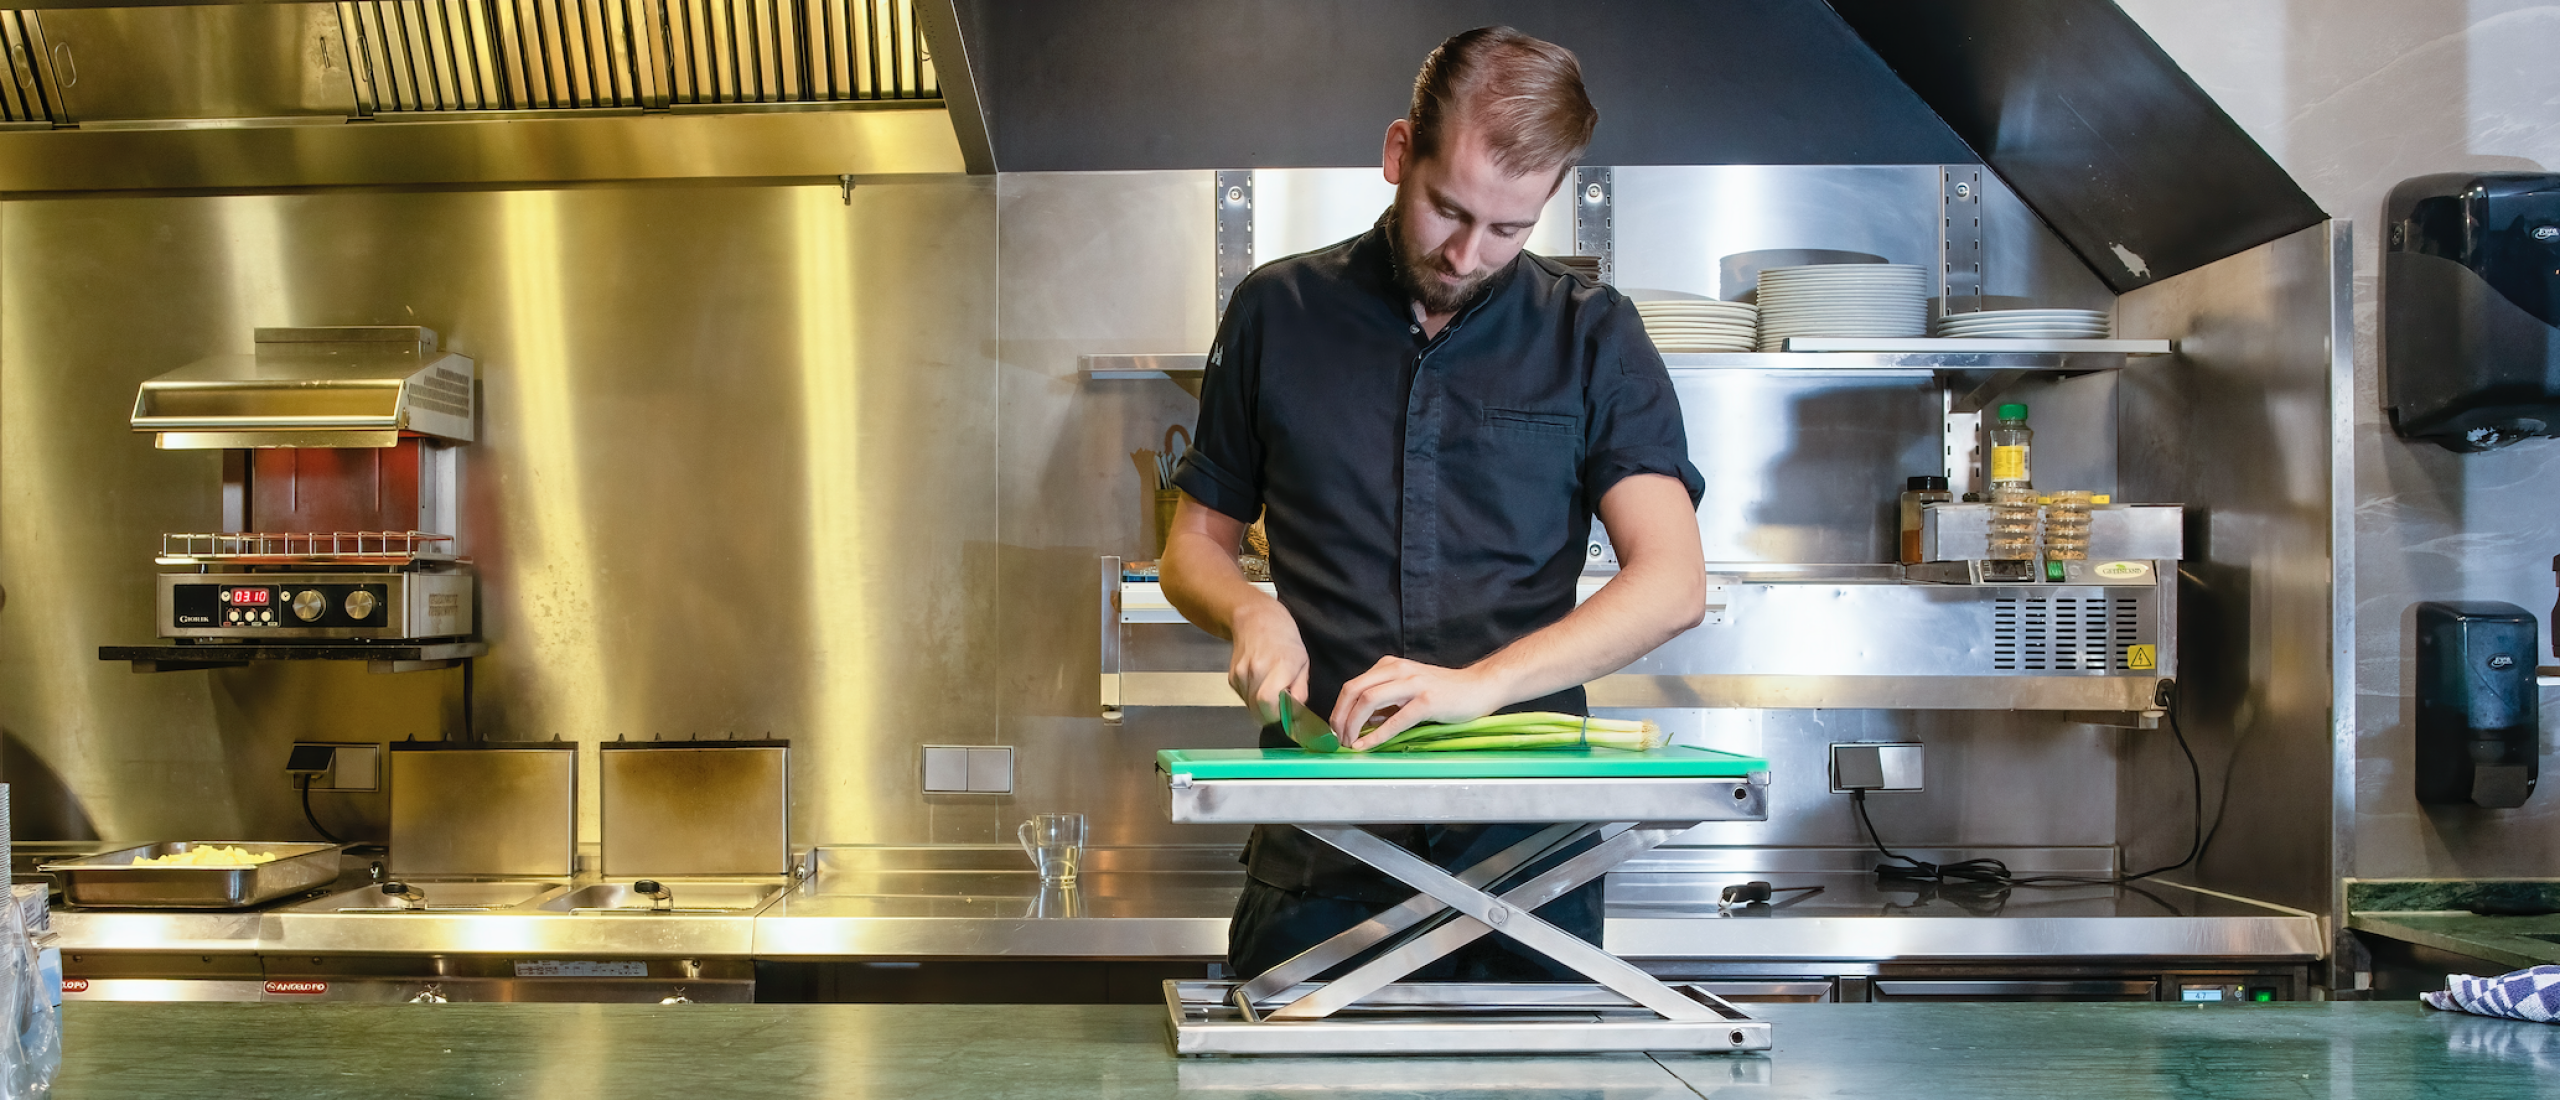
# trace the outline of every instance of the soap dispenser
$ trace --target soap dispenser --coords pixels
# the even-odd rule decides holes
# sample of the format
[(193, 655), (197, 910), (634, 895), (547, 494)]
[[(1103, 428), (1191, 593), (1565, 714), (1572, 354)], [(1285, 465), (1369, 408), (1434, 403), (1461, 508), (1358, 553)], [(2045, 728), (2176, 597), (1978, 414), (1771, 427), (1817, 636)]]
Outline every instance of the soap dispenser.
[(2402, 181), (2386, 201), (2380, 316), (2384, 404), (2398, 434), (2466, 452), (2487, 450), (2537, 436), (2560, 436), (2560, 173), (2443, 173)]
[(2529, 798), (2537, 782), (2540, 745), (2536, 656), (2539, 650), (2537, 620), (2523, 608), (2500, 602), (2425, 602), (2417, 606), (2416, 796), (2421, 803), (2503, 809), (2519, 807)]

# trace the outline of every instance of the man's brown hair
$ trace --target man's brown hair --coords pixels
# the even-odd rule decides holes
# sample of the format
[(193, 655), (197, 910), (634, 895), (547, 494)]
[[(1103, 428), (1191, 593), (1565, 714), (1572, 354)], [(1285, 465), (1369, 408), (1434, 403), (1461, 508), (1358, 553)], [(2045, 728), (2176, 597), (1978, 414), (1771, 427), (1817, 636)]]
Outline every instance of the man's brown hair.
[(1452, 126), (1478, 127), (1498, 166), (1514, 177), (1541, 170), (1565, 171), (1580, 161), (1599, 118), (1584, 89), (1577, 57), (1569, 50), (1505, 26), (1470, 29), (1448, 38), (1427, 57), (1416, 79), (1410, 113), (1415, 154), (1421, 159), (1433, 157)]

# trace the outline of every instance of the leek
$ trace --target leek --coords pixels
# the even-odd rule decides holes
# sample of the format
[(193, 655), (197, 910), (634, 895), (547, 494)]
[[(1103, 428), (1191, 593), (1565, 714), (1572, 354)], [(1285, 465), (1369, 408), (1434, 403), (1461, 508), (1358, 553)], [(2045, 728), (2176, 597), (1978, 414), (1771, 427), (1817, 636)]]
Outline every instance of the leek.
[(1668, 738), (1657, 724), (1651, 721), (1591, 718), (1552, 712), (1526, 712), (1494, 715), (1465, 722), (1419, 725), (1365, 751), (1380, 752), (1416, 752), (1514, 750), (1595, 746), (1632, 751), (1660, 748)]

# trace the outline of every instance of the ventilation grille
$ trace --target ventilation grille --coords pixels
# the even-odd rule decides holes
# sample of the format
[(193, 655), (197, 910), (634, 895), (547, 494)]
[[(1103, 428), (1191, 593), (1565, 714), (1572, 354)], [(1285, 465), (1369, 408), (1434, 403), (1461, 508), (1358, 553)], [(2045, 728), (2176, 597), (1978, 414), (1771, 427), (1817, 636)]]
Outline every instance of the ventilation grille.
[(59, 123), (68, 121), (55, 71), (54, 57), (42, 33), (36, 10), (0, 10), (0, 50), (5, 50), (9, 79), (0, 82), (0, 123)]
[(351, 58), (359, 112), (366, 115), (464, 111), (664, 108), (676, 105), (815, 103), (939, 99), (940, 90), (909, 0), (346, 0), (337, 5)]
[(2001, 671), (2071, 671), (2104, 672), (2129, 670), (2128, 649), (2138, 643), (2139, 598), (2096, 596), (2084, 597), (2056, 596), (2050, 597), (2001, 598), (1995, 601), (1992, 630), (1993, 669)]
[(408, 400), (412, 406), (445, 413), (468, 420), (473, 417), (471, 377), (447, 368), (437, 367), (419, 378), (409, 389)]

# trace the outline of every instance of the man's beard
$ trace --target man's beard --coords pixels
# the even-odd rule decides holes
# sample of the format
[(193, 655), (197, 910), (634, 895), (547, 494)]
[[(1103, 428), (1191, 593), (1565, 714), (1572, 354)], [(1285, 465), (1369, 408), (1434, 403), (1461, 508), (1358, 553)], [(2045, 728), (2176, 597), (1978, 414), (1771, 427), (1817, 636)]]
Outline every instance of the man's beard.
[(1435, 252), (1414, 257), (1399, 211), (1391, 207), (1388, 216), (1388, 231), (1394, 259), (1395, 279), (1400, 289), (1421, 306), (1426, 314), (1437, 316), (1451, 314), (1466, 305), (1495, 271), (1489, 269), (1452, 284), (1442, 281), (1437, 275), (1451, 272), (1445, 260)]

